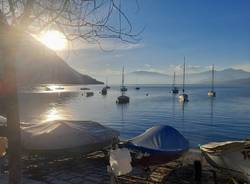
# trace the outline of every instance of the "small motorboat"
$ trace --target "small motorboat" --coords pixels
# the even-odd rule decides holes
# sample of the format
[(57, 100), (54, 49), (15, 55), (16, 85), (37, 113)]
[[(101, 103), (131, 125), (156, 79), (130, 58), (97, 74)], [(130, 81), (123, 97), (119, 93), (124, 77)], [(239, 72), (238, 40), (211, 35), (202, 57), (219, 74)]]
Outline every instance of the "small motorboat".
[(64, 87), (57, 87), (54, 89), (59, 90), (64, 90)]
[(49, 88), (51, 87), (45, 86), (45, 91), (53, 91), (53, 89)]
[(178, 88), (176, 87), (175, 86), (172, 90), (173, 95), (174, 94), (178, 94), (179, 92)]
[(127, 91), (127, 88), (125, 86), (121, 86), (120, 90), (123, 92)]
[(130, 99), (128, 96), (122, 95), (118, 97), (116, 103), (119, 104), (124, 104), (129, 103)]
[(187, 139), (174, 128), (166, 125), (160, 126), (155, 126), (147, 130), (142, 134), (122, 144), (121, 146), (129, 149), (132, 155), (133, 164), (135, 165), (139, 164), (140, 165), (147, 166), (161, 164), (169, 162), (179, 158), (188, 151), (189, 147), (189, 143)]
[(202, 152), (202, 153), (210, 165), (234, 177), (240, 181), (245, 182), (250, 182), (250, 140), (245, 140), (247, 141), (237, 141), (217, 142), (209, 143), (201, 146), (200, 148)]
[(59, 120), (56, 120), (43, 123), (34, 124), (30, 123), (30, 124), (21, 125), (21, 141), (22, 147), (25, 151), (33, 153), (56, 154), (61, 155), (78, 153), (85, 154), (93, 152), (102, 150), (106, 147), (110, 146), (114, 140), (114, 139), (118, 138), (119, 133), (116, 131), (108, 127), (106, 127), (96, 122), (90, 121), (81, 121)]
[(102, 96), (103, 95), (107, 95), (107, 88), (105, 86), (101, 91)]
[(90, 97), (94, 95), (94, 92), (93, 92), (89, 91), (91, 92), (86, 92), (85, 95), (86, 97)]
[(79, 89), (81, 90), (90, 90), (90, 88), (83, 87), (81, 88)]
[(140, 90), (140, 87), (137, 87), (134, 89), (139, 90)]

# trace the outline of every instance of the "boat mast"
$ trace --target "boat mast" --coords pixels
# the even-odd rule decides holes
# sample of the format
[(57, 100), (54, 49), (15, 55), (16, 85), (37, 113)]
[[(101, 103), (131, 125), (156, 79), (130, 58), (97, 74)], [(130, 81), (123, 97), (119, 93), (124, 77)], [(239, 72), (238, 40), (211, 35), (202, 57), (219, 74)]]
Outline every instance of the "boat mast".
[(173, 90), (175, 87), (175, 72), (174, 72), (173, 85)]
[(184, 60), (183, 73), (183, 89), (182, 90), (184, 94), (185, 88), (185, 57), (184, 55)]
[(213, 92), (214, 90), (214, 65), (213, 63), (212, 70), (212, 83), (211, 86)]
[(124, 85), (124, 68), (123, 66), (122, 75), (122, 88)]

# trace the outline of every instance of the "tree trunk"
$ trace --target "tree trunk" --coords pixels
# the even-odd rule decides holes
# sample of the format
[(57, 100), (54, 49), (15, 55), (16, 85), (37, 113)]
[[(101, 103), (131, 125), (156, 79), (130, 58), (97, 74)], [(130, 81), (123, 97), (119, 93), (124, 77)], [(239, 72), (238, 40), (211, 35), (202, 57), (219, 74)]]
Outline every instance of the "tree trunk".
[(0, 85), (0, 93), (4, 100), (4, 110), (7, 117), (7, 134), (8, 141), (9, 177), (9, 184), (21, 184), (21, 153), (20, 142), (21, 144), (20, 127), (19, 112), (17, 88), (16, 71), (16, 59), (17, 50), (23, 33), (18, 32), (13, 28), (8, 26), (4, 26), (4, 29), (2, 26), (0, 33), (0, 50), (2, 71), (2, 77)]

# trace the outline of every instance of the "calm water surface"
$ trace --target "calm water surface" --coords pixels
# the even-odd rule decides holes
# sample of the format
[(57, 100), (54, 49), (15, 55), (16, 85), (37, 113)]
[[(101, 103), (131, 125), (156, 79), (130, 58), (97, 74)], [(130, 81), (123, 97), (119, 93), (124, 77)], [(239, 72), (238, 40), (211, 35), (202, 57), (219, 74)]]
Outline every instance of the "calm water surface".
[[(36, 93), (20, 93), (19, 97), (20, 105), (20, 116), (22, 121), (29, 122), (40, 122), (57, 119), (86, 120), (90, 120), (99, 122), (104, 125), (109, 126), (119, 131), (123, 138), (131, 138), (141, 133), (152, 126), (161, 124), (170, 125), (176, 128), (189, 140), (192, 147), (212, 141), (235, 140), (250, 137), (250, 87), (216, 87), (217, 97), (212, 99), (207, 96), (208, 87), (196, 86), (189, 86), (187, 90), (190, 101), (183, 105), (178, 102), (178, 96), (173, 96), (170, 92), (169, 86), (141, 86), (140, 90), (135, 90), (134, 86), (128, 86), (128, 92), (126, 93), (130, 98), (131, 102), (127, 105), (116, 105), (115, 100), (120, 95), (119, 86), (112, 86), (105, 97), (99, 93), (103, 86), (88, 86), (94, 92), (94, 96), (87, 98), (79, 88), (83, 86), (65, 86), (64, 92), (48, 93), (34, 92)], [(150, 95), (146, 96), (147, 92)]]

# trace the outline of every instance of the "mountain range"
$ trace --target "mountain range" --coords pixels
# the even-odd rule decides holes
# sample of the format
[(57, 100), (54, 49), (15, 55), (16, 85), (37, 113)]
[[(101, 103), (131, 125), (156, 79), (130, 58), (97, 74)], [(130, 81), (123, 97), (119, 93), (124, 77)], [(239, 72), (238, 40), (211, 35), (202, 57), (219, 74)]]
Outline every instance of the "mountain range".
[(17, 66), (16, 64), (17, 72), (17, 77), (19, 86), (34, 85), (51, 83), (49, 84), (102, 84), (102, 82), (98, 81), (90, 76), (82, 74), (72, 68), (61, 58), (52, 50), (48, 48), (34, 38), (30, 36), (26, 36), (23, 40), (19, 49), (17, 56)]
[[(136, 84), (134, 83), (143, 84), (171, 84), (173, 80), (173, 76), (163, 73), (147, 71), (135, 71), (133, 72), (127, 73), (125, 76), (125, 82), (129, 84)], [(250, 72), (249, 72), (239, 69), (228, 68), (228, 69), (221, 70), (215, 71), (215, 82), (220, 84), (225, 83), (229, 84), (234, 82), (235, 81), (241, 82), (245, 84), (249, 80), (250, 76)], [(187, 73), (186, 78), (186, 83), (193, 84), (207, 84), (211, 82), (211, 71), (204, 71), (206, 72), (194, 73)], [(117, 76), (112, 76), (110, 80), (114, 83), (120, 83), (121, 77), (116, 75)], [(182, 74), (177, 74), (176, 77), (176, 83), (178, 84), (182, 83)]]

